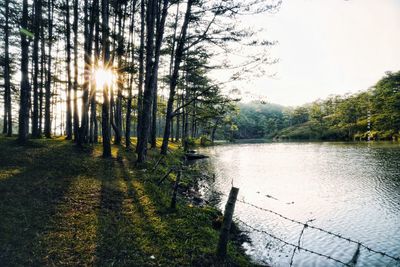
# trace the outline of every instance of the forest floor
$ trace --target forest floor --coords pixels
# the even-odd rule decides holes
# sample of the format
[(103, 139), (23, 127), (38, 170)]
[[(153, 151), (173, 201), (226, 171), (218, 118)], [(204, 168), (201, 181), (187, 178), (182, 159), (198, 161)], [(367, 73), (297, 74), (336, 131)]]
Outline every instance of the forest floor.
[(83, 150), (63, 139), (41, 140), (34, 140), (23, 146), (17, 145), (15, 139), (0, 137), (0, 266), (214, 266), (247, 266), (252, 265), (237, 243), (230, 242), (228, 250), (228, 261), (223, 264), (214, 257), (219, 232), (211, 223), (221, 215), (215, 208), (206, 205), (202, 207), (192, 205), (180, 196), (176, 211), (170, 210), (171, 193), (175, 176), (171, 175), (160, 187), (156, 183), (171, 166), (175, 164), (181, 152), (172, 144), (172, 152), (155, 172), (150, 171), (159, 156), (155, 151), (151, 151), (147, 171), (134, 167), (134, 153), (119, 146), (112, 146), (113, 159), (102, 159), (100, 144)]

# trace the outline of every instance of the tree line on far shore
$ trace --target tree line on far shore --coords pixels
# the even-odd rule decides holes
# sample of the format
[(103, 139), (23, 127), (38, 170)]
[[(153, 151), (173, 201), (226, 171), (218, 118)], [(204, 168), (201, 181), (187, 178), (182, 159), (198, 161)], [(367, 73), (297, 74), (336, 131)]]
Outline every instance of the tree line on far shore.
[(294, 108), (290, 108), (272, 104), (255, 102), (240, 105), (240, 113), (233, 121), (237, 128), (232, 137), (239, 139), (246, 139), (261, 138), (287, 140), (398, 140), (400, 136), (400, 71), (396, 72), (389, 72), (372, 87), (365, 91), (353, 94), (343, 95), (335, 95), (323, 100), (318, 100), (314, 102)]

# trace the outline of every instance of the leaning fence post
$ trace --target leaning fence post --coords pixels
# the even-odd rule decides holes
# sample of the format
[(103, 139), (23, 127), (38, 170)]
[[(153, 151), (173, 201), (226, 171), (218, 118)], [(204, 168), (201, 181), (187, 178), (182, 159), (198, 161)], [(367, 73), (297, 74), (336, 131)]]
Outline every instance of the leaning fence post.
[(176, 181), (175, 181), (173, 193), (171, 203), (171, 209), (175, 210), (176, 208), (176, 204), (177, 192), (181, 176), (182, 172), (182, 171), (183, 170), (179, 169), (177, 174)]
[(229, 236), (232, 220), (236, 201), (239, 189), (240, 188), (232, 187), (225, 208), (223, 220), (217, 250), (217, 256), (222, 259), (226, 257), (227, 251), (227, 247)]

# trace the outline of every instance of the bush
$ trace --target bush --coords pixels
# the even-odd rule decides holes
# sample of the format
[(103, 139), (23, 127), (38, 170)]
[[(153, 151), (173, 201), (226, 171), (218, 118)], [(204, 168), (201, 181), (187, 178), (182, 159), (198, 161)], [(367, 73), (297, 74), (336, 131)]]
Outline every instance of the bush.
[(205, 135), (203, 135), (199, 138), (200, 144), (200, 146), (208, 146), (212, 144), (211, 140)]

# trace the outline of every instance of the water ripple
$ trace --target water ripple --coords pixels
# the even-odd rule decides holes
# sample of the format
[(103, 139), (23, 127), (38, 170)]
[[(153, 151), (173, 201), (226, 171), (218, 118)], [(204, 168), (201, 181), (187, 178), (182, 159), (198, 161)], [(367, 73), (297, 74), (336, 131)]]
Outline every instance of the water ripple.
[[(268, 208), (300, 221), (315, 219), (314, 224), (360, 241), (376, 249), (395, 255), (400, 255), (400, 146), (384, 144), (306, 143), (269, 143), (267, 144), (247, 144), (220, 146), (206, 149), (203, 153), (208, 153), (212, 159), (199, 164), (207, 164), (216, 175), (215, 189), (225, 193), (229, 191), (232, 181), (240, 190), (240, 196), (250, 202), (262, 207)], [(302, 227), (285, 221), (278, 217), (245, 206), (237, 205), (236, 213), (238, 217), (256, 228), (262, 229), (296, 244)], [(251, 233), (252, 244), (245, 246), (249, 254), (260, 263), (267, 262), (277, 266), (288, 266), (293, 249), (258, 233)], [(302, 246), (347, 262), (351, 259), (356, 249), (355, 245), (311, 229), (306, 229), (302, 238)], [(294, 257), (295, 266), (339, 266), (336, 263), (301, 250)], [(360, 266), (393, 266), (393, 261), (361, 249), (359, 260)], [(220, 204), (222, 209), (226, 200), (222, 198)]]

